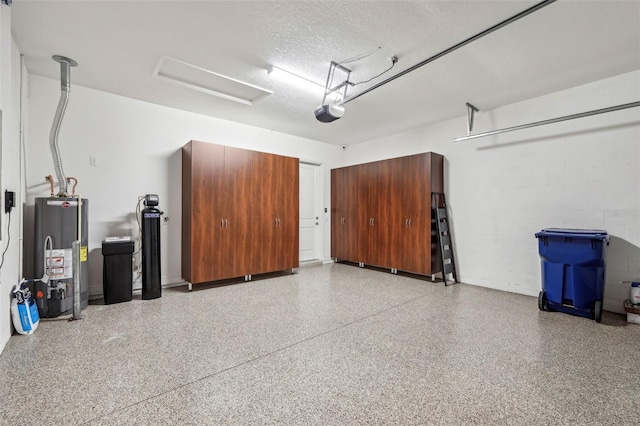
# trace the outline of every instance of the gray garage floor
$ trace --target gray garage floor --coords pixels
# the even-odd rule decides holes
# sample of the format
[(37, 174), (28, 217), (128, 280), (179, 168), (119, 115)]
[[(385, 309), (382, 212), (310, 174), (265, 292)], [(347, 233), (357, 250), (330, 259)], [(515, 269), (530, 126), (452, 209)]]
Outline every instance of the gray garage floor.
[(508, 424), (638, 424), (640, 413), (640, 325), (626, 325), (621, 316), (605, 313), (603, 323), (559, 313), (538, 312), (537, 299), (460, 284), (453, 286), (346, 265), (334, 264), (302, 267), (296, 275), (271, 276), (226, 286), (196, 286), (190, 294), (184, 286), (164, 290), (162, 298), (143, 302), (138, 295), (130, 302), (113, 305), (89, 305), (82, 321), (70, 323), (62, 320), (42, 321), (35, 335), (12, 337), (0, 358), (0, 424), (114, 424), (295, 424), (299, 425), (404, 424)]

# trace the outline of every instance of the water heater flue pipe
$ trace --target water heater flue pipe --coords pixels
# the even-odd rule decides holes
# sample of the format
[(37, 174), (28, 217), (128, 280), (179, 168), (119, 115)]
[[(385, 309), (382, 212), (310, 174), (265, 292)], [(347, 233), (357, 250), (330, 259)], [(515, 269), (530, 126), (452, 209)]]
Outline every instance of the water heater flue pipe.
[(59, 185), (59, 189), (58, 196), (67, 196), (67, 180), (63, 172), (62, 161), (58, 143), (58, 136), (64, 114), (68, 101), (70, 89), (70, 67), (79, 65), (76, 62), (66, 57), (54, 54), (53, 59), (60, 63), (61, 75), (61, 94), (57, 109), (55, 114), (53, 123), (50, 134), (50, 147), (53, 159), (55, 172)]

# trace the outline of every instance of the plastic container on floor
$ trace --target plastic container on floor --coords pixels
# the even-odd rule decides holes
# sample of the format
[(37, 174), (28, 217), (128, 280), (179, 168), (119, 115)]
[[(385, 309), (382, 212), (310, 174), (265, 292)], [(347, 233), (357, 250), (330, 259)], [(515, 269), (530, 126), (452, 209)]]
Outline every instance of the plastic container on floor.
[(105, 304), (110, 304), (124, 302), (132, 300), (132, 255), (134, 251), (134, 242), (129, 240), (115, 240), (113, 241), (103, 241), (102, 246), (102, 252), (104, 260), (103, 267), (103, 292)]
[(609, 242), (608, 232), (601, 230), (547, 228), (534, 235), (538, 238), (539, 252), (542, 265), (542, 290), (539, 295), (538, 303), (541, 310), (548, 310), (559, 311), (591, 318), (600, 323), (602, 312), (602, 305), (604, 290), (606, 246)]
[(631, 303), (636, 305), (640, 305), (640, 282), (632, 282), (631, 284), (630, 295), (630, 299)]

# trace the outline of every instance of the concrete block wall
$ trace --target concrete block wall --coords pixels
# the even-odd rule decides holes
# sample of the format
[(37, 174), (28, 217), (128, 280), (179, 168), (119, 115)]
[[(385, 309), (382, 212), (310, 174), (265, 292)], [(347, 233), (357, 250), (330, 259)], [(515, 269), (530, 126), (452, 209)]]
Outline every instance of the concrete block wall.
[[(611, 236), (605, 291), (605, 309), (622, 313), (622, 301), (628, 297), (628, 286), (619, 282), (640, 277), (640, 107), (463, 142), (454, 143), (452, 139), (466, 135), (466, 108), (461, 104), (461, 118), (349, 147), (346, 152), (346, 164), (353, 164), (421, 152), (434, 151), (445, 155), (445, 184), (450, 207), (460, 276), (464, 282), (523, 294), (536, 295), (540, 289), (540, 264), (535, 233), (543, 228), (556, 227), (606, 229)], [(474, 132), (487, 131), (636, 101), (640, 100), (640, 70), (476, 114)], [(482, 100), (469, 100), (482, 110)]]
[(13, 329), (10, 316), (10, 307), (13, 290), (22, 277), (21, 259), (22, 239), (22, 221), (24, 186), (21, 164), (22, 160), (21, 152), (20, 105), (21, 74), (26, 78), (26, 73), (21, 65), (20, 53), (11, 35), (11, 7), (3, 4), (0, 7), (0, 109), (2, 113), (0, 146), (1, 150), (0, 187), (1, 194), (8, 190), (16, 193), (16, 204), (10, 215), (4, 212), (4, 194), (1, 198), (0, 243), (0, 252), (4, 252), (4, 263), (0, 272), (0, 353), (9, 339)]

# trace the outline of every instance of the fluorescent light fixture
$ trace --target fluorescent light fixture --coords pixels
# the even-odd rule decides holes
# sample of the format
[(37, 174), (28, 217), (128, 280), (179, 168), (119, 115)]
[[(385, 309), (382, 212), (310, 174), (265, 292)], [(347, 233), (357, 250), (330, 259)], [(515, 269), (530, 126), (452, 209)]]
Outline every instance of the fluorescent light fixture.
[(153, 76), (168, 82), (197, 91), (250, 106), (256, 101), (274, 92), (259, 87), (212, 71), (180, 60), (162, 55), (153, 73)]
[(275, 66), (271, 66), (267, 71), (269, 75), (286, 81), (291, 84), (298, 86), (304, 87), (312, 90), (317, 93), (321, 90), (324, 90), (325, 86), (310, 79), (297, 74)]

